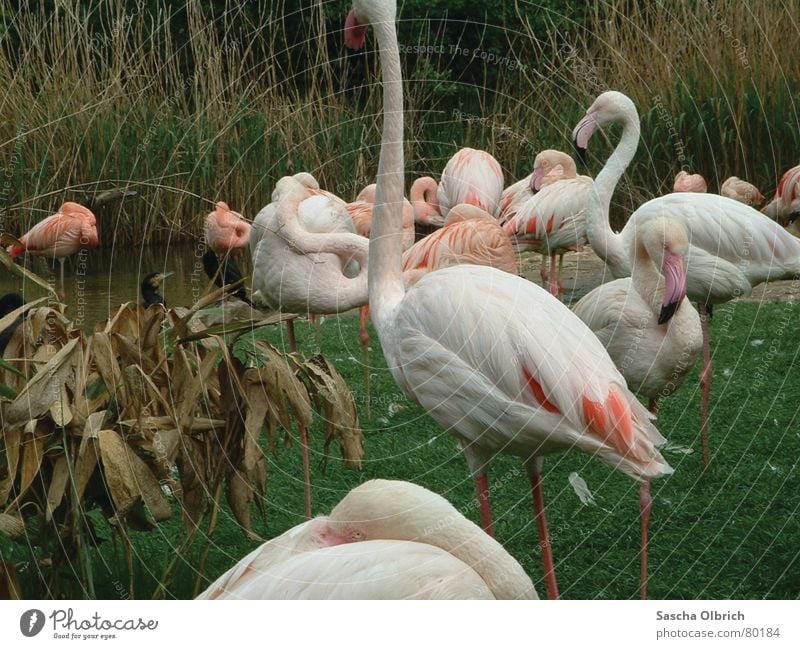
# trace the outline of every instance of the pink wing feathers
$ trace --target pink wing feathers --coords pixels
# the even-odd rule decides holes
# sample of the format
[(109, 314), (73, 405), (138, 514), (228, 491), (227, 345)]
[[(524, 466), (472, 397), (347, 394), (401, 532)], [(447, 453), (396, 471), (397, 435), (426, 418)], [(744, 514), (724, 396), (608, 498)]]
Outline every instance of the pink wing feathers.
[(492, 214), (496, 213), (504, 187), (504, 181), (502, 169), (496, 159), (485, 151), (468, 148), (462, 148), (450, 159), (444, 169), (438, 189), (438, 198), (442, 216), (446, 216), (450, 208), (459, 203), (467, 203), (475, 205)]
[(89, 209), (74, 202), (65, 202), (57, 213), (42, 220), (20, 238), (20, 246), (14, 245), (9, 248), (9, 252), (14, 259), (26, 251), (33, 255), (61, 258), (74, 254), (83, 248), (94, 248), (99, 246), (99, 238), (97, 233), (95, 216)]

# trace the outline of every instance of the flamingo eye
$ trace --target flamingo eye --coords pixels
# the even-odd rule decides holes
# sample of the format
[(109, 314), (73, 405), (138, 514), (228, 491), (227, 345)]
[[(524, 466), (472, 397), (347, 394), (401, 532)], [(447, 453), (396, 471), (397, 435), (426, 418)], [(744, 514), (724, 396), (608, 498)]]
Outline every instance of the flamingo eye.
[(352, 541), (358, 541), (363, 540), (364, 536), (363, 532), (362, 532), (358, 530), (355, 530), (351, 532), (350, 537)]

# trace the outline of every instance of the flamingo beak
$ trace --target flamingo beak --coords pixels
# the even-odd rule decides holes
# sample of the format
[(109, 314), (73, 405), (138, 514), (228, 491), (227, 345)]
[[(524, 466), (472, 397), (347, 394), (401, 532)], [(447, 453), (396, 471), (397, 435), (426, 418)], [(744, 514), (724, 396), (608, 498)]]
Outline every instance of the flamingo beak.
[(360, 25), (354, 9), (351, 9), (346, 18), (344, 29), (344, 38), (346, 47), (356, 51), (361, 49), (365, 44), (367, 25)]
[(593, 113), (588, 113), (578, 124), (574, 129), (572, 135), (578, 156), (582, 163), (586, 165), (587, 159), (587, 149), (589, 140), (599, 125)]
[(533, 172), (530, 184), (530, 188), (533, 193), (538, 192), (541, 188), (541, 184), (543, 180), (545, 175), (543, 169), (537, 167)]
[(667, 323), (671, 319), (686, 296), (686, 274), (683, 260), (683, 256), (667, 251), (665, 255), (662, 269), (662, 273), (665, 278), (665, 288), (660, 315), (658, 321), (659, 325)]

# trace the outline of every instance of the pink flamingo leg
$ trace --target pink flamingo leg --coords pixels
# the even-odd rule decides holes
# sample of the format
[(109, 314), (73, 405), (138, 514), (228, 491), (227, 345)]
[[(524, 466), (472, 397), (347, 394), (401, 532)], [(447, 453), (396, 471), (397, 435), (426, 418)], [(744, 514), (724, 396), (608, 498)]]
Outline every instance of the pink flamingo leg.
[(367, 419), (371, 418), (370, 389), (369, 343), (369, 335), (367, 327), (369, 319), (369, 306), (365, 305), (360, 310), (360, 320), (359, 335), (362, 345), (363, 353), (364, 375), (365, 397), (365, 411)]
[(649, 522), (652, 505), (652, 501), (650, 493), (650, 484), (647, 479), (640, 485), (640, 503), (642, 539), (641, 556), (641, 568), (640, 595), (641, 599), (647, 599), (647, 585), (648, 563), (647, 551)]
[(481, 522), (481, 526), (488, 535), (494, 537), (488, 480), (488, 474), (484, 473), (474, 478), (474, 482), (479, 508)]
[(704, 471), (708, 469), (710, 464), (710, 452), (708, 422), (710, 395), (713, 373), (713, 368), (710, 347), (709, 320), (710, 316), (707, 304), (701, 303), (699, 307), (701, 322), (703, 342), (703, 368), (700, 375), (701, 399), (701, 434), (703, 465)]
[(560, 294), (558, 283), (558, 276), (556, 266), (556, 255), (552, 254), (550, 257), (549, 284), (549, 291), (552, 295), (558, 299)]
[[(298, 422), (302, 453), (305, 486), (305, 509), (306, 517), (310, 519), (312, 515), (311, 484), (310, 471), (309, 446), (308, 433), (306, 427), (302, 424)], [(294, 326), (294, 320), (287, 320), (287, 326), (290, 349), (295, 355), (297, 352), (297, 344)]]
[(546, 588), (548, 599), (559, 599), (557, 581), (555, 572), (551, 545), (547, 529), (543, 491), (541, 481), (540, 469), (538, 465), (538, 460), (534, 460), (528, 464), (528, 472), (531, 485), (534, 507), (539, 536)]
[(542, 255), (542, 259), (540, 269), (540, 277), (542, 282), (543, 287), (547, 282), (548, 278), (547, 263), (547, 259), (546, 255)]
[[(652, 505), (652, 501), (650, 493), (650, 485), (649, 481), (644, 481), (640, 487), (641, 538), (641, 562), (640, 595), (641, 599), (647, 599), (648, 561), (648, 540), (649, 522)], [(649, 411), (655, 415), (658, 415), (658, 398), (652, 398), (649, 402)]]

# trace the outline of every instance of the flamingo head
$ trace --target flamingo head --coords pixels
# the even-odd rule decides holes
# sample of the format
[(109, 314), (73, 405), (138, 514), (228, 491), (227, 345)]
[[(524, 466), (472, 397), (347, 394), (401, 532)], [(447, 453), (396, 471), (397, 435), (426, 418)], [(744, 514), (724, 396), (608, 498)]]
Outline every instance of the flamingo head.
[(575, 162), (568, 154), (555, 150), (544, 150), (537, 155), (534, 161), (533, 171), (531, 179), (530, 188), (533, 193), (538, 191), (550, 181), (563, 178), (574, 178), (577, 173)]
[(632, 101), (625, 94), (615, 91), (606, 91), (597, 97), (588, 110), (585, 116), (574, 129), (572, 135), (579, 156), (582, 161), (586, 162), (586, 152), (589, 140), (597, 128), (602, 128), (612, 123), (619, 122), (634, 122), (638, 128), (638, 114)]
[(363, 47), (366, 36), (366, 25), (381, 23), (390, 25), (394, 29), (396, 14), (396, 0), (354, 0), (352, 8), (345, 21), (345, 43), (348, 48), (358, 50)]
[(420, 486), (408, 482), (389, 480), (370, 480), (350, 491), (330, 513), (329, 525), (334, 535), (350, 542), (374, 539), (411, 540), (421, 542), (448, 527), (459, 514), (444, 498)]
[(673, 316), (687, 295), (687, 278), (685, 264), (685, 260), (689, 247), (688, 240), (685, 229), (678, 222), (664, 218), (658, 218), (643, 224), (640, 235), (640, 241), (650, 259), (656, 264), (664, 278), (664, 292), (658, 321), (660, 325), (668, 322)]
[(707, 184), (704, 178), (699, 174), (688, 174), (685, 170), (681, 170), (676, 176), (674, 180), (673, 187), (673, 192), (686, 192), (703, 193), (707, 192)]

